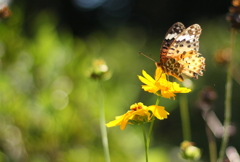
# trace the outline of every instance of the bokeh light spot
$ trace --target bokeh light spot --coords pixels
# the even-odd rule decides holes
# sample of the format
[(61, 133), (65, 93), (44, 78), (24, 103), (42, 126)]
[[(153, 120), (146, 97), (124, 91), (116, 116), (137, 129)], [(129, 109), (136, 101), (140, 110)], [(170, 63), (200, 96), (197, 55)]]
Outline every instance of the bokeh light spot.
[(68, 101), (69, 101), (67, 93), (61, 90), (55, 90), (57, 91), (53, 91), (51, 95), (51, 99), (53, 107), (57, 109), (63, 109), (68, 105)]
[(74, 3), (79, 7), (87, 9), (94, 9), (102, 5), (105, 1), (106, 0), (74, 0)]

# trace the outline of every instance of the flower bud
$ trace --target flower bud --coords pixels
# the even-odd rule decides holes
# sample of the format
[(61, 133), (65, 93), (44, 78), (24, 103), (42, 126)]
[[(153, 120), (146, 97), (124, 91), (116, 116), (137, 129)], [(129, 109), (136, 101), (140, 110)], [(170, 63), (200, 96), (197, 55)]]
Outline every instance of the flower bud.
[(196, 160), (200, 159), (201, 155), (201, 151), (198, 147), (194, 146), (194, 143), (187, 141), (185, 141), (181, 143), (181, 153), (180, 153), (182, 157), (183, 158), (189, 160)]
[(226, 16), (226, 20), (230, 22), (232, 26), (232, 28), (239, 29), (240, 27), (240, 0), (232, 0), (232, 5), (234, 6), (229, 7), (229, 12)]
[(196, 160), (200, 159), (201, 155), (201, 153), (200, 149), (194, 146), (190, 146), (186, 148), (185, 153), (185, 155), (189, 158), (187, 159)]
[(110, 78), (111, 77), (111, 73), (110, 73), (107, 65), (103, 59), (98, 59), (93, 61), (93, 65), (91, 74), (91, 78), (96, 79), (102, 80), (106, 80)]

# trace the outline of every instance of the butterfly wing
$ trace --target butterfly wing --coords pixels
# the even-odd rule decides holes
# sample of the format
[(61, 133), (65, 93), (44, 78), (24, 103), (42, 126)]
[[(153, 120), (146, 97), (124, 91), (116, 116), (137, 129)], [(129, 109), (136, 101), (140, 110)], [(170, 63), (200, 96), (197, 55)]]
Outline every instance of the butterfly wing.
[(199, 39), (201, 32), (201, 27), (197, 24), (193, 24), (195, 25), (192, 25), (179, 34), (172, 43), (168, 51), (166, 56), (168, 57), (172, 57), (178, 60), (191, 55), (192, 54), (194, 54), (194, 51), (198, 52), (199, 48)]
[[(202, 70), (205, 70), (205, 58), (202, 57), (200, 53), (198, 53), (199, 47), (199, 39), (201, 32), (201, 27), (197, 24), (192, 25), (186, 29), (182, 28), (185, 26), (181, 23), (175, 23), (169, 30), (166, 35), (166, 37), (164, 41), (161, 49), (160, 58), (161, 63), (157, 63), (157, 66), (160, 66), (166, 74), (173, 76), (179, 80), (183, 82), (183, 78), (181, 74), (183, 73), (187, 75), (196, 79), (197, 79), (199, 74), (201, 76), (203, 75)], [(164, 43), (167, 39), (169, 43)], [(179, 31), (181, 31), (182, 30), (181, 34)], [(175, 34), (172, 32), (175, 31)], [(176, 30), (179, 29), (181, 30)]]
[(182, 71), (182, 73), (186, 74), (187, 75), (196, 79), (198, 79), (198, 75), (203, 76), (203, 74), (202, 70), (205, 70), (205, 58), (199, 55), (202, 55), (199, 53), (192, 53), (194, 54), (190, 54), (190, 56), (184, 58), (178, 61), (181, 65), (184, 65), (184, 67)]
[(165, 38), (162, 43), (160, 50), (160, 60), (162, 63), (166, 62), (168, 58), (166, 57), (168, 53), (168, 52), (170, 49), (170, 47), (172, 44), (176, 39), (179, 35), (181, 33), (184, 31), (185, 27), (182, 23), (178, 22), (174, 24), (169, 28), (169, 29), (165, 36)]

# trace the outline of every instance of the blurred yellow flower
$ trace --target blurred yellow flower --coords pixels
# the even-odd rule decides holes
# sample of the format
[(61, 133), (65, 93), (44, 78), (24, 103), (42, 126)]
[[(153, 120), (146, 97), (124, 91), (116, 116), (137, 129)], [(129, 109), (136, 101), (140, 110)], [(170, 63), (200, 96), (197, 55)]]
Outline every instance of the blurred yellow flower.
[(158, 66), (155, 72), (155, 79), (154, 79), (148, 74), (143, 70), (142, 72), (143, 76), (138, 76), (139, 80), (146, 85), (142, 85), (142, 87), (144, 90), (166, 98), (171, 98), (175, 99), (175, 93), (188, 93), (192, 90), (184, 87), (180, 87), (180, 85), (179, 84), (175, 82), (171, 82), (166, 79), (166, 74), (162, 72), (161, 68), (158, 68)]
[(151, 121), (153, 116), (155, 116), (159, 119), (162, 120), (168, 117), (166, 116), (170, 114), (163, 108), (165, 107), (153, 105), (148, 107), (144, 105), (142, 104), (144, 103), (138, 102), (140, 103), (136, 103), (130, 106), (130, 109), (127, 113), (123, 114), (125, 115), (117, 116), (115, 120), (110, 122), (106, 124), (107, 127), (111, 127), (120, 125), (120, 129), (123, 130), (124, 130), (127, 124), (131, 124), (134, 125), (146, 123)]

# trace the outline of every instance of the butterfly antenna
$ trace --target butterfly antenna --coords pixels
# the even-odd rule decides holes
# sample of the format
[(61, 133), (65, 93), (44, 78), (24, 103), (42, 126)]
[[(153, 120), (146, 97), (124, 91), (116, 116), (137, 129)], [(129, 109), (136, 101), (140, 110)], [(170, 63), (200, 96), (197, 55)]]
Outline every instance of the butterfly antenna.
[(157, 61), (150, 57), (146, 55), (141, 52), (138, 53), (140, 54), (155, 62), (157, 62)]

